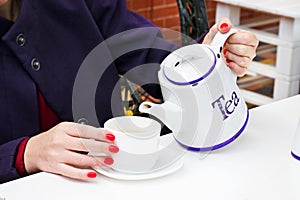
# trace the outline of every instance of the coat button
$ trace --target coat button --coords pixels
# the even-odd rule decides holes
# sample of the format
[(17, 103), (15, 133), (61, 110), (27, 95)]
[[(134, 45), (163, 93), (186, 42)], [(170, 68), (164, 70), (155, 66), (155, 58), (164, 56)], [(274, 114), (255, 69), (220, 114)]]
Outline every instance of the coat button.
[(40, 70), (40, 66), (41, 68), (39, 60), (37, 58), (33, 58), (31, 62), (31, 66), (33, 70), (37, 71)]
[(87, 119), (83, 118), (80, 118), (77, 122), (80, 124), (87, 125), (88, 123)]
[(19, 34), (16, 39), (16, 43), (20, 46), (21, 46), (21, 47), (25, 45), (26, 41), (24, 34)]

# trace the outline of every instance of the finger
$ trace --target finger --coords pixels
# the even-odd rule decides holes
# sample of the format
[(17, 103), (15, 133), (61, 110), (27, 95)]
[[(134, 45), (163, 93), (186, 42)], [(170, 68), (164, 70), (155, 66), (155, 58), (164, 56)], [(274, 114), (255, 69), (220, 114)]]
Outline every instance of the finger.
[(222, 33), (227, 33), (233, 26), (231, 22), (228, 18), (221, 18), (218, 22), (217, 24), (218, 30), (219, 31)]
[(114, 144), (101, 141), (99, 141), (92, 139), (88, 139), (75, 137), (71, 137), (66, 141), (65, 148), (69, 150), (87, 152), (95, 152), (107, 154), (109, 155), (114, 153), (118, 153), (119, 151), (119, 150), (118, 146)]
[(248, 31), (242, 30), (238, 30), (238, 32), (237, 33), (232, 35), (227, 41), (228, 43), (235, 44), (241, 44), (253, 47), (255, 50), (259, 43), (259, 42), (256, 37), (256, 35)]
[(74, 137), (78, 137), (82, 138), (93, 139), (108, 142), (112, 142), (115, 140), (115, 136), (110, 132), (104, 129), (82, 124), (72, 123), (68, 123), (66, 126), (66, 130), (68, 134)]
[(244, 76), (246, 73), (247, 72), (247, 68), (242, 67), (238, 65), (238, 64), (227, 59), (226, 62), (227, 66), (236, 74), (239, 76)]
[(213, 25), (209, 30), (209, 31), (204, 38), (202, 43), (205, 44), (209, 44), (207, 45), (211, 44), (212, 41), (218, 30), (217, 28), (217, 24)]
[(80, 180), (89, 180), (97, 177), (97, 173), (93, 170), (89, 169), (76, 168), (76, 167), (61, 163), (57, 168), (54, 173), (62, 175), (66, 177), (67, 177)]
[(114, 159), (109, 156), (97, 156), (82, 154), (75, 152), (70, 151), (64, 155), (64, 161), (61, 163), (71, 164), (69, 165), (84, 167), (98, 166), (111, 165), (114, 163)]
[(215, 24), (211, 27), (209, 31), (205, 37), (203, 41), (203, 44), (211, 44), (211, 43), (218, 31), (222, 32), (220, 33), (225, 33), (229, 31), (232, 26), (233, 28), (233, 26), (228, 18), (223, 18), (219, 20), (218, 23)]
[(226, 53), (228, 53), (226, 52), (235, 54), (239, 56), (243, 56), (251, 58), (254, 58), (256, 54), (256, 53), (255, 49), (251, 46), (244, 45), (240, 44), (233, 44), (227, 43), (223, 50), (223, 54), (224, 52)]
[[(228, 62), (229, 59), (230, 61), (235, 63), (241, 67), (245, 68), (249, 68), (248, 67), (250, 64), (252, 60), (251, 58), (250, 60), (250, 58), (246, 56), (242, 56), (234, 54), (228, 51), (225, 56), (225, 58)], [(224, 50), (223, 52), (225, 52)]]

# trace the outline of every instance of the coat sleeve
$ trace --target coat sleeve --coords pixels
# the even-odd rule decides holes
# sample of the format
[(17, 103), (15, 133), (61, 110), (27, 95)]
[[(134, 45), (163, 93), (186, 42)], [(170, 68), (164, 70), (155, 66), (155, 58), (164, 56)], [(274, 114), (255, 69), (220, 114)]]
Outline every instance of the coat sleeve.
[[(143, 17), (127, 9), (125, 0), (105, 0), (97, 1), (93, 0), (93, 1), (88, 2), (91, 12), (110, 50), (111, 55), (112, 55), (119, 74), (124, 75), (132, 81), (140, 85), (154, 97), (161, 98), (160, 88), (158, 84), (150, 84), (153, 83), (158, 83), (158, 78), (157, 74), (159, 67), (159, 65), (168, 54), (178, 48), (179, 46), (163, 39), (160, 29)], [(131, 70), (138, 66), (144, 66), (139, 70)]]
[(6, 143), (0, 145), (0, 184), (5, 182), (10, 181), (15, 179), (20, 178), (20, 176), (17, 171), (14, 165), (15, 163), (15, 157), (17, 153), (18, 147), (20, 143), (24, 138), (19, 138)]

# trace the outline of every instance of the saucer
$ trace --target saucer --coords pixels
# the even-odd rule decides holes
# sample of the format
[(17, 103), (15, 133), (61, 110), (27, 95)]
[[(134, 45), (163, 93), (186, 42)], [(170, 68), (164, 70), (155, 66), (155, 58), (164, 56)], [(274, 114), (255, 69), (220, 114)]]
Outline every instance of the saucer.
[(143, 180), (156, 178), (168, 175), (175, 172), (180, 169), (183, 165), (183, 163), (182, 158), (174, 163), (164, 168), (157, 170), (144, 173), (137, 174), (131, 173), (120, 172), (108, 167), (93, 167), (94, 170), (103, 175), (112, 178), (122, 180)]
[[(175, 172), (180, 169), (183, 165), (184, 164), (183, 159), (182, 157), (177, 157), (178, 153), (178, 149), (182, 150), (182, 148), (176, 141), (173, 136), (169, 134), (167, 135), (161, 136), (159, 145), (160, 155), (154, 167), (154, 169), (144, 173), (129, 173), (118, 171), (106, 166), (96, 166), (92, 168), (102, 175), (103, 175), (111, 178), (123, 180), (140, 180), (151, 179), (161, 177)], [(171, 144), (171, 150), (170, 148), (164, 148), (168, 146), (170, 147)]]

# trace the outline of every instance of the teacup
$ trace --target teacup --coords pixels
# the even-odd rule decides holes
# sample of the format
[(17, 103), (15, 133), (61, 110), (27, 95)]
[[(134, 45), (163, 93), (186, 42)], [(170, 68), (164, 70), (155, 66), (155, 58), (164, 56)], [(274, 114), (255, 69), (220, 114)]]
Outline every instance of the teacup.
[(135, 116), (123, 116), (110, 119), (104, 123), (104, 128), (109, 131), (115, 135), (115, 142), (118, 146), (120, 150), (117, 154), (112, 155), (114, 162), (112, 166), (111, 166), (114, 170), (129, 173), (143, 173), (151, 171), (156, 162), (158, 158), (159, 142), (161, 127), (160, 123), (150, 118)]

